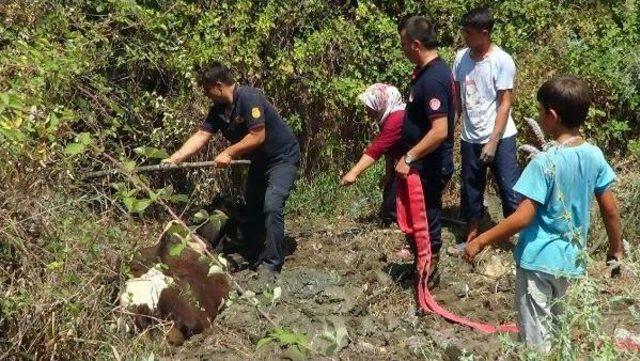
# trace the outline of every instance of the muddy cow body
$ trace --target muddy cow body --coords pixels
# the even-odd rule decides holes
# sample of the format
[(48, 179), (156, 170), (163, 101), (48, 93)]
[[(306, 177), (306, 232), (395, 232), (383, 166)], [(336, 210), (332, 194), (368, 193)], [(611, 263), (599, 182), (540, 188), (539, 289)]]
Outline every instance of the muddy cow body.
[[(225, 273), (210, 271), (215, 263), (210, 257), (205, 255), (199, 243), (191, 241), (187, 229), (175, 222), (170, 222), (166, 227), (157, 245), (141, 249), (129, 266), (133, 278), (127, 281), (120, 297), (120, 305), (133, 315), (137, 330), (144, 330), (161, 319), (174, 322), (166, 336), (168, 342), (178, 346), (191, 336), (202, 332), (209, 327), (223, 305), (229, 291), (229, 281)], [(199, 226), (197, 230), (205, 234), (207, 241), (219, 243), (228, 219), (224, 217), (224, 213), (220, 212), (215, 214)]]

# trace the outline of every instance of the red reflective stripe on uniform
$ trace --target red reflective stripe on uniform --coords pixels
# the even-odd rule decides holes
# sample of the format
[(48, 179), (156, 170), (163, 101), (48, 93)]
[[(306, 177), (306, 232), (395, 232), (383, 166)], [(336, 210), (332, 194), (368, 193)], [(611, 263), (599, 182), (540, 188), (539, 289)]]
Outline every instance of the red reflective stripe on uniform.
[(408, 235), (412, 235), (416, 243), (417, 261), (417, 302), (425, 312), (437, 314), (448, 320), (489, 334), (497, 332), (519, 332), (514, 324), (501, 325), (497, 327), (491, 325), (473, 321), (454, 314), (440, 306), (430, 293), (426, 285), (431, 258), (431, 251), (427, 215), (423, 190), (420, 177), (417, 171), (412, 168), (406, 180), (399, 179), (397, 187), (397, 219), (400, 229)]

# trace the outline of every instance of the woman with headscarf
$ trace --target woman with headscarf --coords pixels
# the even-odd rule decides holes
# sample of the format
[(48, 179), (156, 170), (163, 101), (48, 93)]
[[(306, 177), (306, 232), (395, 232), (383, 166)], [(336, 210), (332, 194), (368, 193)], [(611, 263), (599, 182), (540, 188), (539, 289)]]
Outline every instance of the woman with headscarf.
[(386, 155), (386, 169), (384, 181), (382, 213), (383, 222), (394, 222), (396, 215), (395, 184), (395, 164), (404, 154), (401, 141), (405, 104), (399, 91), (396, 87), (385, 84), (377, 83), (368, 87), (365, 92), (359, 95), (358, 99), (364, 103), (367, 115), (378, 122), (380, 129), (379, 133), (369, 146), (365, 149), (364, 153), (355, 166), (342, 177), (341, 184), (347, 186), (353, 184), (361, 173), (375, 163), (382, 155)]

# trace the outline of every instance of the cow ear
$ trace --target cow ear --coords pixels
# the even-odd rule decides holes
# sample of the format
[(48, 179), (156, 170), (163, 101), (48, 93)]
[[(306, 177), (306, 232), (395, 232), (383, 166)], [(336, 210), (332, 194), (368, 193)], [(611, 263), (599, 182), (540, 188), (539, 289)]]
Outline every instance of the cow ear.
[(158, 245), (144, 248), (137, 253), (132, 261), (129, 266), (131, 273), (134, 277), (140, 277), (156, 264), (158, 260)]

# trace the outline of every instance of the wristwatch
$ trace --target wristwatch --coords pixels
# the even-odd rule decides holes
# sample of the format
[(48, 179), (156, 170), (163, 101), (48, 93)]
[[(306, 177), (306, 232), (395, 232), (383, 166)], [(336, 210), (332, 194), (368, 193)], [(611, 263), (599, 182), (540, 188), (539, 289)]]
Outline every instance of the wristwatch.
[(414, 157), (408, 153), (406, 154), (405, 154), (404, 158), (403, 158), (406, 165), (410, 166), (413, 161), (414, 161)]

